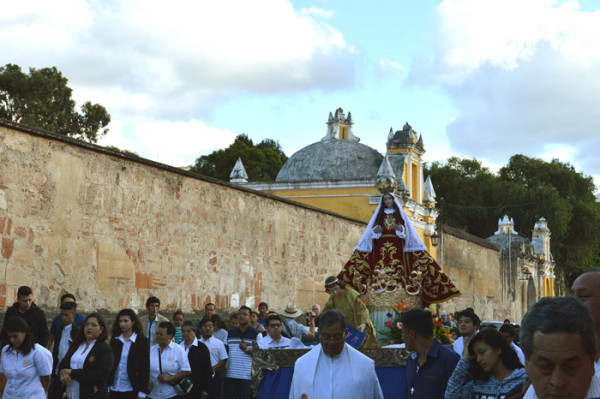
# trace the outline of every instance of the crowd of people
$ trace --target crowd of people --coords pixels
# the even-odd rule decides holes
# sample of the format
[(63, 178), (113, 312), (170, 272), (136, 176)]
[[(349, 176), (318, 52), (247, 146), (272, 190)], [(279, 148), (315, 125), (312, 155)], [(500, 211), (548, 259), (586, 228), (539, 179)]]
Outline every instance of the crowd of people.
[[(253, 350), (261, 349), (313, 348), (296, 362), (289, 395), (290, 399), (325, 398), (384, 398), (373, 361), (347, 343), (349, 321), (344, 311), (328, 303), (323, 312), (316, 303), (303, 319), (302, 312), (291, 304), (278, 312), (270, 311), (266, 303), (259, 304), (258, 311), (243, 306), (224, 323), (213, 303), (206, 304), (203, 316), (196, 320), (186, 320), (182, 312), (175, 312), (172, 321), (160, 314), (160, 299), (151, 296), (146, 302), (146, 314), (139, 316), (133, 309), (121, 309), (110, 328), (100, 313), (79, 314), (74, 295), (66, 294), (61, 299), (60, 311), (48, 330), (45, 313), (34, 303), (32, 289), (25, 286), (19, 288), (16, 302), (6, 312), (1, 337), (0, 375), (6, 378), (3, 394), (5, 398), (139, 398), (249, 398)], [(433, 316), (428, 309), (412, 308), (402, 316), (402, 336), (406, 350), (411, 352), (406, 361), (405, 398), (488, 399), (551, 398), (600, 399), (600, 367), (597, 338), (600, 328), (600, 270), (583, 273), (573, 284), (571, 297), (543, 298), (530, 308), (519, 325), (512, 325), (508, 319), (501, 327), (484, 326), (473, 308), (467, 308), (449, 317), (443, 314), (441, 320), (453, 329), (455, 322), (458, 335), (452, 346), (443, 346), (433, 335)], [(338, 291), (342, 285), (330, 279), (325, 284), (330, 291)]]
[(44, 398), (57, 399), (66, 397), (70, 399), (105, 398), (123, 399), (148, 397), (154, 399), (181, 397), (210, 399), (250, 398), (250, 386), (253, 343), (264, 349), (302, 348), (315, 342), (315, 321), (320, 317), (320, 306), (316, 303), (306, 315), (306, 326), (294, 320), (303, 313), (292, 304), (278, 312), (270, 311), (266, 303), (259, 303), (258, 312), (244, 305), (224, 323), (212, 303), (206, 304), (203, 315), (196, 320), (186, 320), (182, 311), (176, 311), (171, 320), (160, 314), (160, 299), (153, 296), (146, 300), (146, 314), (139, 316), (133, 309), (121, 309), (116, 316), (113, 324), (110, 328), (101, 314), (95, 312), (85, 315), (78, 312), (75, 296), (67, 293), (60, 298), (60, 314), (53, 319), (49, 330), (45, 312), (35, 304), (31, 287), (23, 286), (18, 289), (16, 302), (6, 311), (1, 338), (0, 377), (5, 376), (3, 398)]

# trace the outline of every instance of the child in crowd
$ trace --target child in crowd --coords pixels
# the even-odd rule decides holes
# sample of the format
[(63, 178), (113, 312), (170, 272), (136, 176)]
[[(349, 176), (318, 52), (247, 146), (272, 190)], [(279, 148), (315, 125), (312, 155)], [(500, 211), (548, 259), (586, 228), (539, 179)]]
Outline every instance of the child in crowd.
[(184, 315), (182, 311), (181, 310), (177, 310), (174, 314), (173, 319), (173, 323), (175, 327), (175, 334), (174, 339), (177, 344), (179, 344), (183, 341), (182, 334), (182, 327), (184, 320)]
[(213, 324), (213, 329), (212, 336), (217, 339), (218, 339), (223, 342), (225, 342), (227, 338), (228, 334), (227, 330), (228, 329), (224, 328), (223, 322), (219, 315), (215, 314), (211, 316), (211, 320)]

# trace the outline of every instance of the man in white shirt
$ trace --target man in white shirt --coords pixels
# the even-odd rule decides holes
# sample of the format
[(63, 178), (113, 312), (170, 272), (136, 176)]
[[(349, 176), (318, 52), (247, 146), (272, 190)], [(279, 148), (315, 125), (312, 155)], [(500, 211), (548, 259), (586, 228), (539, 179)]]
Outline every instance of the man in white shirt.
[(509, 344), (512, 349), (516, 352), (519, 359), (524, 366), (525, 364), (525, 357), (522, 351), (514, 342), (516, 334), (515, 330), (513, 326), (509, 324), (504, 324), (500, 327), (499, 332)]
[[(571, 288), (571, 294), (585, 304), (592, 315), (597, 337), (600, 337), (600, 269), (593, 269), (585, 272), (575, 280)], [(600, 377), (600, 350), (596, 353), (595, 364), (595, 374)]]
[(286, 338), (281, 335), (282, 331), (282, 318), (276, 314), (272, 314), (266, 317), (267, 336), (258, 341), (258, 345), (260, 349), (285, 349), (289, 348), (290, 344), (290, 339)]
[(525, 399), (567, 398), (572, 399), (600, 399), (600, 379), (595, 376), (594, 363), (596, 352), (596, 338), (593, 319), (588, 309), (579, 301), (572, 297), (556, 297), (552, 298), (543, 298), (530, 308), (524, 317), (521, 325), (520, 340), (521, 346), (526, 358), (526, 371), (532, 383), (525, 395)]
[(455, 352), (464, 357), (465, 348), (467, 347), (470, 340), (479, 330), (481, 323), (480, 319), (470, 307), (458, 313), (457, 315), (459, 332), (461, 336), (454, 342), (453, 347)]
[(374, 361), (344, 342), (347, 335), (346, 320), (343, 314), (337, 310), (333, 309), (325, 312), (321, 316), (319, 326), (319, 337), (321, 344), (315, 347), (296, 361), (289, 399), (311, 399), (315, 398), (324, 399), (342, 398), (347, 399), (384, 399), (375, 370)]
[(205, 344), (209, 350), (213, 375), (209, 383), (209, 398), (220, 398), (222, 378), (222, 372), (225, 368), (228, 357), (227, 351), (222, 341), (212, 335), (214, 329), (213, 322), (209, 319), (204, 319), (200, 320), (200, 330), (201, 336), (199, 341)]

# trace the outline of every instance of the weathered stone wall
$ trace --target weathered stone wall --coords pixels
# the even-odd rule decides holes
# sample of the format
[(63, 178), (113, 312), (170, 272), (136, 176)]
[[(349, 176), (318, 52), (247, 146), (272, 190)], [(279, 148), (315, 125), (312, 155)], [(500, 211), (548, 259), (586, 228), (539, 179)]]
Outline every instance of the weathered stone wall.
[(450, 313), (472, 307), (482, 320), (495, 320), (502, 321), (507, 318), (518, 324), (528, 308), (528, 304), (534, 303), (540, 295), (534, 293), (534, 298), (528, 297), (528, 281), (521, 280), (522, 276), (521, 270), (523, 266), (529, 266), (534, 272), (534, 280), (537, 267), (536, 261), (513, 253), (514, 261), (510, 263), (505, 259), (503, 260), (501, 247), (488, 241), (447, 226), (443, 226), (440, 243), (438, 247), (438, 262), (462, 292), (460, 296), (440, 305), (441, 313)]
[(29, 285), (34, 289), (38, 306), (56, 308), (61, 293), (74, 292), (83, 310), (102, 309), (114, 311), (122, 307), (143, 308), (146, 298), (152, 294), (161, 298), (163, 307), (184, 309), (187, 313), (210, 301), (222, 309), (247, 304), (253, 306), (265, 300), (274, 308), (281, 308), (293, 300), (305, 310), (314, 302), (324, 303), (323, 281), (329, 275), (337, 272), (350, 255), (364, 228), (363, 223), (214, 180), (197, 176), (179, 169), (116, 154), (98, 147), (62, 137), (0, 122), (0, 233), (2, 240), (0, 264), (0, 306), (11, 305), (19, 285)]
[[(12, 304), (19, 285), (29, 285), (34, 289), (37, 303), (45, 309), (56, 309), (60, 295), (66, 292), (74, 293), (83, 310), (102, 309), (112, 313), (125, 306), (142, 309), (148, 295), (161, 297), (163, 308), (192, 312), (210, 301), (220, 308), (235, 308), (244, 304), (255, 306), (262, 300), (279, 310), (292, 301), (305, 310), (313, 303), (324, 303), (327, 298), (322, 283), (327, 276), (337, 273), (350, 256), (365, 227), (364, 223), (286, 200), (148, 161), (125, 156), (74, 140), (9, 124), (0, 120), (0, 308)], [(508, 294), (506, 268), (501, 267), (499, 247), (481, 239), (445, 227), (436, 257), (464, 295), (440, 306), (443, 313), (473, 306), (484, 319), (521, 318), (526, 306), (521, 298), (529, 292), (521, 282), (513, 296)]]

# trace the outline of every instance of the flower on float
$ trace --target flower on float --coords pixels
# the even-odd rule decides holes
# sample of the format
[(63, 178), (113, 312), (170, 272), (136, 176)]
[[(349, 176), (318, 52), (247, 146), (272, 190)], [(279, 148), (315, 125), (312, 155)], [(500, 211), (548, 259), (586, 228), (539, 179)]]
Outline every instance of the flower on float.
[(387, 314), (387, 317), (391, 318), (392, 316), (392, 315), (389, 311)]
[(391, 327), (392, 325), (392, 320), (388, 320), (386, 323), (386, 325), (387, 327)]
[(396, 328), (399, 330), (401, 330), (403, 326), (402, 322), (397, 322), (396, 324)]

